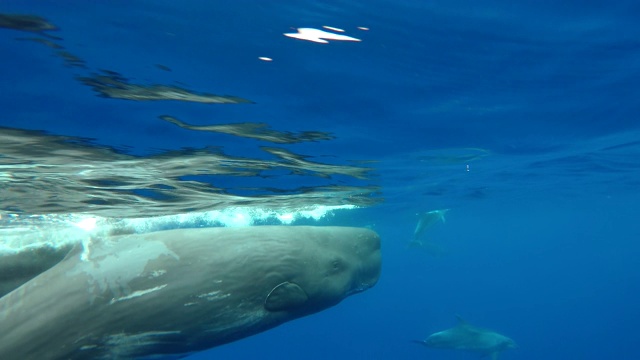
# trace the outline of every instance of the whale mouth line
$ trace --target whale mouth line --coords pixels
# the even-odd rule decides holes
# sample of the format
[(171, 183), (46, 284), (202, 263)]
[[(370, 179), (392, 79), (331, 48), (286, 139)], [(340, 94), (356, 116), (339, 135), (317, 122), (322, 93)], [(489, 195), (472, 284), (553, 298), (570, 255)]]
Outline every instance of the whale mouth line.
[(348, 291), (347, 290), (346, 296), (351, 296), (351, 295), (363, 292), (372, 287), (373, 287), (374, 284), (363, 283), (358, 287), (353, 288)]

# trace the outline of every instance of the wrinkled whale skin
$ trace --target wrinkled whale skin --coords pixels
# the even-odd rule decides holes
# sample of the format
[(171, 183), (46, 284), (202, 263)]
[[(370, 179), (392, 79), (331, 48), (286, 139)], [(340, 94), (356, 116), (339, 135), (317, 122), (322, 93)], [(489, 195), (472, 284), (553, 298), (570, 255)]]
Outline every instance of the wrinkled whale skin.
[(373, 231), (361, 228), (292, 226), (259, 226), (261, 227), (184, 229), (120, 236), (93, 241), (89, 247), (75, 249), (64, 260), (0, 299), (0, 358), (5, 360), (54, 359), (127, 359), (156, 356), (186, 354), (223, 344), (267, 330), (287, 321), (320, 311), (336, 304), (351, 294), (365, 290), (377, 282), (380, 271), (380, 239)]

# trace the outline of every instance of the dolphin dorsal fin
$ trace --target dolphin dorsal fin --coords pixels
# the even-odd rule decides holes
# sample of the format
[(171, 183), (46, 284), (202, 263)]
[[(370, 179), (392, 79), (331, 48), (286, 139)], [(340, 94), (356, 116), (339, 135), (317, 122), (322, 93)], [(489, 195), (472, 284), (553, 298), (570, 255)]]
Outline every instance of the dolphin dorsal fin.
[(456, 314), (455, 316), (458, 323), (458, 325), (468, 325), (468, 324), (460, 315)]
[(447, 223), (446, 222), (445, 214), (451, 209), (441, 209), (443, 210), (439, 210), (439, 212), (440, 218), (443, 223)]

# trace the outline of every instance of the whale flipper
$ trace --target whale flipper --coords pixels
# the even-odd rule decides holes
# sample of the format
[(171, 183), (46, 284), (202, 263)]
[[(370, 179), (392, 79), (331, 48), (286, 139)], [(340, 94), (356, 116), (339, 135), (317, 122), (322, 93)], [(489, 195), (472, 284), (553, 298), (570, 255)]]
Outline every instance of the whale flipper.
[(308, 296), (304, 290), (297, 284), (289, 282), (283, 282), (272, 289), (265, 301), (265, 308), (270, 311), (279, 311), (295, 309), (307, 302)]

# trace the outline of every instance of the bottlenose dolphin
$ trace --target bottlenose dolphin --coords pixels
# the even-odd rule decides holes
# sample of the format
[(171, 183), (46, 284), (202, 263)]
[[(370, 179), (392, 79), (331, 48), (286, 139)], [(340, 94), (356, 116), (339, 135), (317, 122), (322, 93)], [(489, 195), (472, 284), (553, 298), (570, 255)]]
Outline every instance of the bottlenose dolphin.
[(467, 323), (460, 317), (456, 316), (459, 323), (455, 327), (432, 334), (424, 340), (415, 340), (414, 342), (433, 348), (462, 350), (477, 353), (483, 356), (491, 356), (491, 360), (496, 360), (500, 352), (507, 349), (515, 348), (516, 344), (513, 340), (505, 336), (487, 329), (478, 328)]
[(109, 237), (75, 249), (62, 261), (0, 299), (0, 360), (80, 359), (134, 359), (184, 355), (226, 343), (270, 329), (287, 321), (317, 312), (337, 304), (347, 296), (370, 288), (377, 282), (380, 271), (380, 239), (373, 231), (361, 228), (294, 226), (255, 226), (243, 228), (215, 228), (181, 229)]
[(414, 231), (413, 237), (409, 244), (409, 247), (423, 246), (427, 243), (430, 243), (430, 241), (424, 239), (424, 235), (427, 230), (439, 221), (446, 222), (445, 215), (450, 209), (441, 209), (439, 210), (434, 210), (424, 213), (420, 214), (420, 217)]

